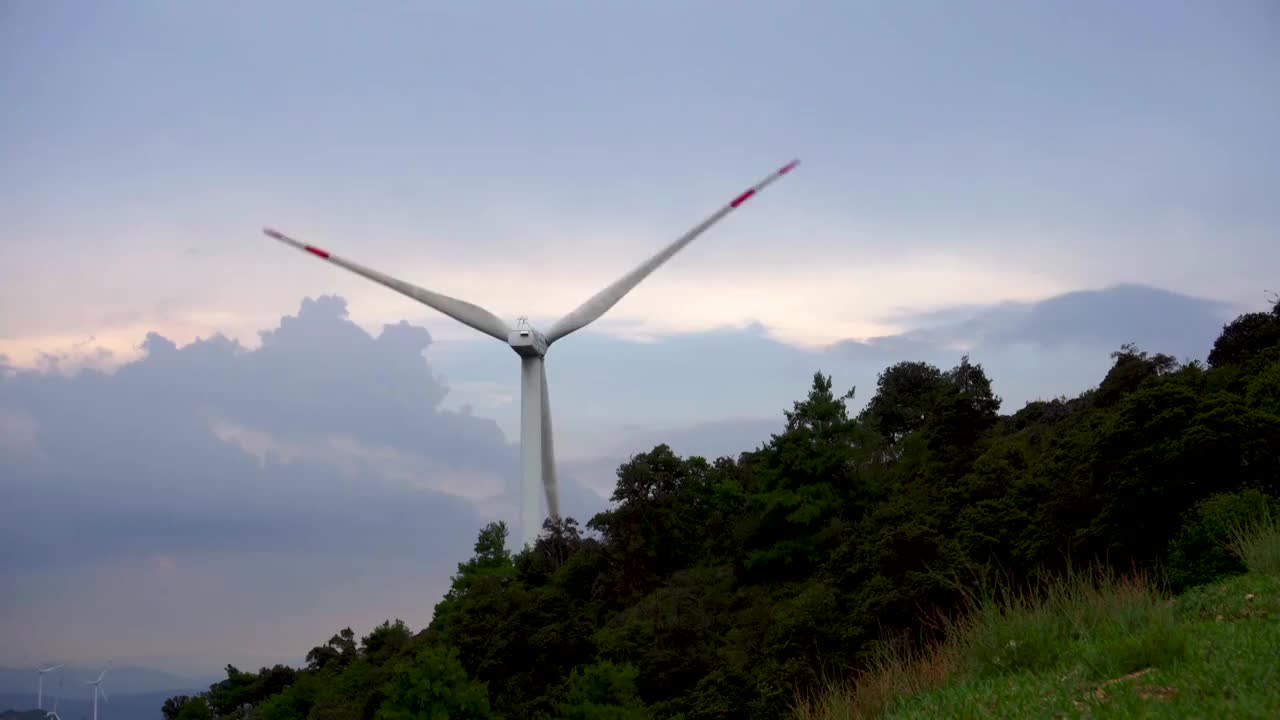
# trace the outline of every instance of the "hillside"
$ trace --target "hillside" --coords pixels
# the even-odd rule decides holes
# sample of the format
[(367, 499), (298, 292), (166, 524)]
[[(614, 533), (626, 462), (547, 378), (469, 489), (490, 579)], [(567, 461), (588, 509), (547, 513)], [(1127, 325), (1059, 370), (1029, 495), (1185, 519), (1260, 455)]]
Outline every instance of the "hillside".
[[(892, 710), (910, 718), (948, 712), (972, 716), (1038, 716), (1049, 706), (1080, 715), (1080, 693), (1100, 691), (1124, 709), (1154, 688), (1178, 688), (1164, 709), (1202, 698), (1230, 672), (1237, 695), (1203, 707), (1254, 712), (1274, 699), (1250, 690), (1268, 679), (1262, 654), (1227, 659), (1222, 648), (1258, 650), (1231, 642), (1274, 631), (1274, 625), (1225, 620), (1276, 595), (1265, 574), (1246, 573), (1246, 557), (1232, 549), (1233, 529), (1257, 526), (1280, 496), (1280, 307), (1240, 316), (1225, 327), (1202, 364), (1124, 345), (1097, 387), (1074, 398), (1037, 401), (1004, 416), (983, 367), (965, 357), (948, 370), (909, 360), (885, 369), (862, 412), (852, 417), (831, 378), (817, 372), (807, 395), (786, 412), (782, 432), (738, 458), (679, 457), (663, 444), (619, 466), (612, 507), (581, 524), (572, 518), (547, 523), (535, 546), (512, 555), (501, 522), (484, 527), (428, 627), (416, 633), (391, 620), (362, 635), (346, 627), (308, 653), (306, 668), (227, 669), (227, 678), (197, 696), (176, 698), (165, 707), (168, 718), (409, 718), (441, 713), (466, 718), (780, 718), (795, 713), (797, 701), (828, 689), (902, 658), (952, 657), (957, 663)], [(1182, 594), (1166, 608), (1161, 592)], [(1226, 596), (1198, 589), (1215, 582)]]
[(1037, 595), (1004, 602), (978, 601), (965, 618), (950, 624), (947, 639), (919, 655), (887, 653), (877, 667), (849, 683), (839, 683), (797, 709), (796, 720), (839, 720), (876, 717), (897, 720), (991, 717), (1206, 718), (1268, 719), (1280, 716), (1280, 527), (1272, 520), (1245, 531), (1234, 551), (1246, 561), (1248, 573), (1189, 590), (1173, 599), (1142, 578), (1076, 576)]

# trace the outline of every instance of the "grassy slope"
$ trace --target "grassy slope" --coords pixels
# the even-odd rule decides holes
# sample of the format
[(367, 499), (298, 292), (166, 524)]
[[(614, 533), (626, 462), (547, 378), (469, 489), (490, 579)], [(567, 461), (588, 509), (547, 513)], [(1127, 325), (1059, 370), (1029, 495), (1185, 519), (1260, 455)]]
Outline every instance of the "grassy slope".
[(1146, 582), (1134, 579), (1070, 577), (1033, 599), (1024, 597), (999, 603), (977, 598), (967, 618), (950, 623), (947, 641), (920, 658), (890, 657), (851, 686), (835, 686), (821, 699), (798, 707), (797, 718), (838, 720), (875, 717), (899, 719), (942, 718), (1280, 718), (1280, 532), (1274, 522), (1249, 536), (1238, 538), (1249, 573), (1190, 591), (1175, 600), (1165, 599)]

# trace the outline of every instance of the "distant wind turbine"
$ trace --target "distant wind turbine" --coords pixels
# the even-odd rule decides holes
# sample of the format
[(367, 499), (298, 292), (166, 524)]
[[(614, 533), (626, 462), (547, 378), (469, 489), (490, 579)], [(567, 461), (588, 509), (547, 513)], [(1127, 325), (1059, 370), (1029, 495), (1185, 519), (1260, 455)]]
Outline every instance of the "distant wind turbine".
[(110, 702), (105, 690), (102, 689), (101, 684), (110, 666), (110, 662), (108, 662), (108, 666), (102, 670), (98, 678), (93, 681), (85, 681), (85, 685), (90, 685), (94, 688), (93, 703), (93, 720), (97, 720), (98, 713), (97, 709), (98, 705), (97, 701), (100, 694), (105, 702)]
[(46, 718), (52, 718), (52, 720), (61, 720), (61, 719), (57, 712), (57, 701), (55, 700), (54, 708), (50, 711), (45, 714)]
[(38, 700), (37, 709), (43, 709), (42, 703), (43, 687), (43, 677), (48, 673), (63, 667), (65, 664), (58, 664), (42, 669), (37, 667), (38, 677)]
[(523, 492), (522, 527), (525, 544), (532, 544), (540, 531), (538, 489), (540, 484), (545, 492), (547, 514), (555, 519), (560, 516), (556, 481), (551, 417), (544, 360), (548, 347), (557, 340), (597, 320), (645, 278), (702, 233), (767, 186), (795, 168), (800, 161), (793, 160), (739, 195), (692, 229), (552, 325), (545, 335), (531, 327), (523, 317), (513, 329), (491, 312), (473, 304), (402, 281), (295, 239), (271, 228), (263, 228), (266, 235), (401, 293), (477, 330), (508, 344), (521, 358), (521, 445)]

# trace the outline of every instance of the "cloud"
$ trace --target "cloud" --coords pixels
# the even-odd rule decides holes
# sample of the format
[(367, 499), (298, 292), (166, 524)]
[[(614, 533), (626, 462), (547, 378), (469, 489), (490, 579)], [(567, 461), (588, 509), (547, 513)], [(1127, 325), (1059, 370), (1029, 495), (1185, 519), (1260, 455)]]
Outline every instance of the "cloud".
[(904, 313), (897, 319), (918, 328), (900, 338), (883, 338), (881, 342), (910, 341), (935, 345), (995, 348), (1022, 345), (1051, 348), (1074, 344), (1117, 347), (1122, 343), (1140, 340), (1146, 347), (1183, 356), (1202, 356), (1206, 349), (1204, 338), (1213, 338), (1225, 322), (1241, 310), (1237, 305), (1134, 284), (1123, 284), (1103, 289), (1069, 292), (1036, 302), (1005, 302), (987, 306), (975, 305), (954, 306), (918, 314)]
[[(196, 655), (240, 637), (246, 648), (275, 648), (292, 656), (305, 652), (297, 638), (322, 639), (335, 629), (328, 625), (345, 613), (377, 623), (379, 612), (397, 612), (417, 626), (424, 625), (457, 563), (469, 556), (476, 531), (488, 519), (505, 519), (518, 535), (518, 448), (491, 419), (441, 407), (449, 389), (436, 378), (424, 355), (433, 342), (427, 330), (400, 322), (371, 335), (351, 322), (341, 297), (305, 299), (297, 312), (262, 333), (260, 347), (250, 350), (220, 334), (181, 346), (155, 332), (142, 341), (143, 357), (109, 372), (51, 364), (39, 369), (12, 369), (0, 378), (0, 457), (6, 469), (0, 481), (0, 576), (17, 592), (5, 594), (3, 632), (16, 648), (43, 648), (44, 633), (67, 634), (68, 655), (92, 649), (75, 645), (73, 630), (103, 623), (118, 630), (93, 629), (121, 657), (140, 652), (163, 653), (154, 637), (146, 649), (132, 641), (126, 619), (177, 603), (171, 632), (191, 618), (204, 618), (205, 634), (181, 630)], [(600, 498), (567, 480), (561, 492), (570, 507), (586, 507)], [(241, 615), (227, 615), (223, 606), (241, 608)]]
[(16, 455), (32, 453), (35, 449), (38, 425), (30, 414), (22, 412), (0, 408), (0, 452)]

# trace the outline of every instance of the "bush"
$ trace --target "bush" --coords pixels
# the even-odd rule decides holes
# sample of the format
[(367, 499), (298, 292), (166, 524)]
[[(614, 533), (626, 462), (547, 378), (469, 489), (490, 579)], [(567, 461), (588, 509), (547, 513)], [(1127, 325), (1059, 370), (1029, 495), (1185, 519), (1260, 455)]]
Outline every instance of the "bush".
[(1237, 492), (1214, 495), (1198, 503), (1191, 514), (1191, 518), (1170, 544), (1167, 566), (1169, 584), (1176, 593), (1188, 587), (1205, 584), (1222, 577), (1245, 572), (1246, 566), (1239, 552), (1232, 549), (1233, 533), (1253, 526), (1270, 514), (1269, 499), (1259, 490), (1251, 488)]

